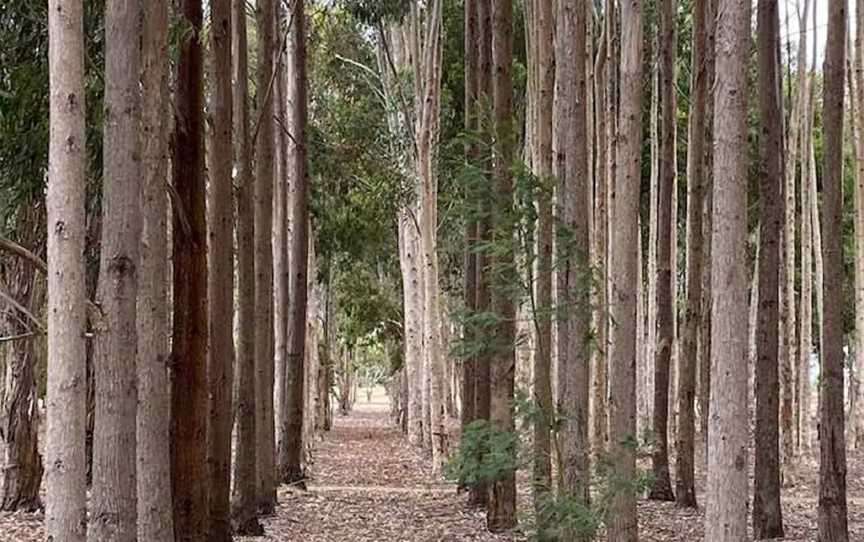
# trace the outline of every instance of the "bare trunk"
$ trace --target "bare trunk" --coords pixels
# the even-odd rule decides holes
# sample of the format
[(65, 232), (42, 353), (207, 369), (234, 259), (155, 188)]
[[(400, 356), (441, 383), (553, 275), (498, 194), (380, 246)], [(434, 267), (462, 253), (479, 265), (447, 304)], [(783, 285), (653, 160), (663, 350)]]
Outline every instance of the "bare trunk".
[[(636, 384), (635, 380), (637, 315), (637, 296), (636, 289), (639, 235), (638, 224), (641, 169), (642, 128), (643, 24), (643, 7), (641, 1), (623, 0), (621, 4), (620, 110), (617, 138), (617, 168), (615, 186), (615, 227), (612, 242), (612, 251), (610, 303), (611, 318), (616, 324), (610, 333), (611, 353), (609, 362), (610, 372), (610, 452), (612, 459), (611, 473), (614, 478), (629, 483), (636, 478), (635, 449), (631, 443), (636, 442)], [(635, 492), (624, 490), (615, 495), (611, 504), (611, 520), (608, 526), (608, 538), (621, 542), (635, 542), (638, 538)]]
[(822, 354), (819, 437), (820, 449), (820, 467), (818, 513), (818, 539), (823, 542), (846, 542), (849, 538), (847, 521), (845, 422), (844, 418), (843, 285), (842, 211), (843, 207), (842, 175), (843, 143), (843, 121), (846, 44), (846, 3), (836, 0), (829, 3), (827, 42), (823, 69), (824, 79), (823, 132), (823, 226), (824, 282), (823, 291), (825, 310), (822, 320), (824, 324)]
[(758, 314), (756, 336), (755, 385), (756, 418), (755, 441), (755, 467), (753, 517), (754, 532), (757, 539), (782, 538), (784, 534), (780, 501), (780, 471), (778, 414), (779, 410), (778, 352), (779, 338), (779, 274), (783, 209), (782, 189), (783, 177), (782, 147), (783, 141), (779, 64), (776, 45), (779, 39), (779, 18), (777, 0), (762, 0), (758, 7), (758, 41), (760, 136), (760, 224)]
[(291, 176), (293, 188), (293, 196), (290, 208), (292, 228), (289, 260), (291, 268), (289, 288), (291, 295), (288, 318), (288, 347), (286, 361), (285, 402), (282, 414), (283, 429), (279, 449), (279, 481), (288, 484), (302, 483), (304, 475), (302, 466), (303, 454), (303, 430), (306, 350), (309, 241), (309, 221), (308, 200), (309, 180), (307, 160), (307, 135), (308, 113), (306, 64), (306, 25), (304, 0), (294, 0), (291, 6), (292, 11), (290, 35), (289, 84), (288, 94), (290, 98), (291, 112), (290, 126), (293, 134), (291, 158)]
[(708, 78), (706, 56), (706, 29), (709, 0), (697, 0), (693, 5), (693, 52), (691, 68), (691, 102), (689, 124), (687, 166), (688, 188), (686, 307), (681, 346), (678, 403), (679, 418), (676, 445), (677, 458), (676, 479), (676, 503), (688, 507), (696, 507), (695, 480), (695, 418), (694, 407), (696, 388), (696, 371), (698, 363), (698, 335), (703, 319), (702, 307), (703, 303), (702, 280), (704, 263), (703, 218), (705, 183), (704, 157), (706, 137), (706, 105), (708, 90)]
[[(852, 375), (849, 419), (850, 427), (848, 432), (853, 446), (857, 449), (864, 445), (864, 423), (862, 419), (864, 403), (861, 399), (862, 390), (861, 381), (864, 374), (864, 134), (864, 126), (855, 120), (864, 109), (864, 25), (856, 25), (854, 65), (854, 77), (850, 73), (850, 81), (854, 82), (851, 100), (854, 105), (851, 112), (852, 125), (855, 142), (856, 156), (856, 167), (853, 191), (855, 218), (854, 222), (855, 254), (855, 333), (854, 366)], [(856, 0), (856, 13), (864, 13), (864, 0)]]
[(172, 542), (174, 538), (171, 485), (169, 432), (170, 412), (168, 317), (168, 241), (167, 234), (168, 202), (165, 188), (168, 176), (169, 92), (168, 34), (169, 4), (168, 0), (159, 0), (151, 3), (144, 17), (142, 59), (142, 130), (148, 136), (142, 140), (143, 163), (142, 230), (140, 248), (140, 271), (137, 306), (138, 364), (137, 458), (138, 538), (158, 542)]
[(137, 541), (136, 414), (138, 401), (135, 364), (137, 347), (136, 304), (139, 273), (139, 246), (141, 231), (140, 191), (137, 182), (140, 172), (141, 156), (139, 134), (141, 107), (139, 84), (140, 50), (139, 4), (135, 0), (106, 3), (105, 24), (105, 79), (103, 156), (102, 231), (99, 277), (96, 303), (102, 312), (94, 326), (95, 416), (94, 423), (93, 468), (88, 539), (96, 541)]
[(714, 542), (739, 542), (747, 537), (748, 464), (747, 320), (740, 317), (747, 312), (747, 160), (741, 150), (747, 144), (747, 56), (750, 49), (750, 2), (746, 0), (720, 0), (718, 12), (717, 43), (714, 132), (716, 136), (714, 162), (714, 215), (712, 271), (713, 282), (711, 375), (712, 387), (708, 441), (708, 485), (705, 527), (705, 539)]
[(86, 177), (83, 6), (81, 0), (50, 0), (48, 10), (50, 100), (50, 129), (48, 183), (46, 196), (47, 224), (48, 303), (47, 307), (48, 357), (46, 405), (47, 414), (46, 449), (46, 487), (45, 538), (67, 542), (85, 541), (86, 511), (86, 479), (85, 438), (86, 416), (85, 271), (83, 254), (85, 243), (85, 187)]

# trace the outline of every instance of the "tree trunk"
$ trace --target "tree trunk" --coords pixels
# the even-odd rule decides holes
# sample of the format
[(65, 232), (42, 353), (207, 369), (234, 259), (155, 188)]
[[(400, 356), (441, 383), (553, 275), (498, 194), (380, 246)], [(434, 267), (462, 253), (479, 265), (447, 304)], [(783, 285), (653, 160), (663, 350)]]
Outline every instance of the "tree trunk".
[[(0, 472), (0, 511), (36, 511), (41, 507), (40, 490), (43, 472), (43, 462), (38, 447), (38, 435), (39, 417), (35, 374), (41, 338), (17, 314), (4, 311), (0, 326), (4, 337), (15, 337), (5, 345), (5, 361), (2, 365), (5, 374), (2, 382), (3, 390), (0, 396)], [(45, 286), (32, 264), (20, 258), (11, 258), (0, 261), (0, 283), (10, 296), (33, 314), (39, 314), (44, 304)], [(26, 201), (18, 206), (16, 229), (20, 240), (27, 246), (35, 246), (42, 236), (45, 207)]]
[(49, 168), (46, 200), (47, 224), (48, 303), (47, 307), (48, 357), (46, 404), (47, 418), (46, 443), (46, 487), (45, 538), (67, 542), (84, 542), (86, 532), (86, 482), (85, 433), (86, 419), (85, 268), (83, 254), (85, 242), (85, 189), (86, 177), (83, 8), (81, 0), (50, 0), (48, 10), (50, 105)]
[(257, 436), (257, 412), (255, 338), (256, 331), (254, 233), (254, 181), (250, 154), (248, 88), (248, 51), (245, 0), (233, 0), (232, 11), (234, 90), (233, 96), (235, 159), (237, 171), (237, 249), (236, 262), (238, 281), (238, 317), (237, 360), (236, 450), (232, 503), (232, 525), (236, 535), (263, 535), (263, 530), (257, 519), (257, 484), (256, 480)]
[(747, 477), (748, 417), (747, 320), (741, 317), (747, 310), (747, 158), (741, 151), (747, 144), (747, 59), (750, 49), (750, 2), (746, 0), (720, 0), (718, 12), (717, 43), (714, 132), (716, 137), (714, 161), (714, 215), (712, 273), (713, 280), (711, 377), (712, 381), (708, 443), (708, 472), (705, 538), (714, 542), (739, 542), (747, 537), (748, 481)]
[(696, 372), (698, 361), (698, 335), (703, 319), (702, 306), (703, 302), (702, 285), (704, 244), (703, 239), (703, 212), (705, 185), (704, 153), (706, 137), (706, 100), (707, 96), (706, 27), (709, 0), (697, 0), (693, 5), (693, 50), (691, 62), (691, 101), (689, 123), (687, 166), (688, 170), (687, 239), (686, 311), (682, 333), (678, 401), (679, 418), (676, 445), (677, 460), (676, 471), (676, 501), (680, 506), (696, 507), (695, 482), (695, 421), (694, 404), (696, 388)]
[(172, 490), (174, 497), (174, 516), (175, 538), (184, 541), (203, 541), (207, 539), (208, 487), (206, 426), (207, 416), (207, 271), (204, 162), (203, 71), (202, 46), (198, 36), (202, 30), (202, 5), (194, 0), (183, 0), (182, 13), (194, 32), (181, 46), (175, 95), (175, 132), (173, 138), (172, 175), (178, 197), (178, 205), (184, 215), (175, 212), (173, 230), (173, 297), (174, 305), (173, 326), (171, 395), (172, 399), (171, 442)]
[[(855, 236), (855, 290), (856, 294), (855, 327), (855, 354), (852, 387), (854, 391), (851, 400), (855, 407), (850, 409), (849, 419), (850, 423), (849, 433), (853, 446), (857, 449), (864, 445), (864, 423), (862, 419), (864, 403), (861, 399), (862, 386), (861, 381), (864, 374), (864, 137), (862, 124), (853, 122), (853, 130), (856, 134), (856, 171), (854, 187)], [(853, 108), (852, 115), (853, 119), (864, 110), (864, 24), (856, 26), (855, 39), (854, 74), (854, 91), (851, 102), (856, 105), (857, 109)], [(864, 13), (864, 0), (856, 0), (856, 13)]]
[(139, 267), (140, 271), (137, 306), (138, 364), (137, 458), (138, 538), (158, 542), (174, 542), (172, 507), (169, 433), (170, 415), (168, 316), (168, 246), (167, 229), (168, 205), (166, 185), (168, 175), (169, 93), (168, 33), (169, 5), (168, 0), (159, 0), (151, 3), (144, 15), (142, 58), (142, 131), (147, 136), (142, 140), (143, 216)]
[[(610, 303), (611, 318), (615, 323), (610, 334), (611, 352), (609, 363), (610, 371), (610, 452), (612, 459), (611, 473), (615, 479), (630, 482), (636, 478), (636, 451), (632, 445), (636, 440), (635, 376), (637, 324), (635, 320), (637, 296), (636, 288), (639, 235), (638, 224), (641, 169), (642, 128), (643, 24), (643, 6), (639, 0), (622, 0), (621, 5), (620, 113), (617, 135), (617, 168), (615, 186), (615, 227), (612, 242), (612, 251)], [(611, 504), (611, 520), (608, 526), (608, 539), (623, 542), (634, 542), (638, 539), (635, 492), (626, 490), (615, 495)]]
[[(535, 510), (540, 519), (547, 504), (542, 496), (552, 490), (551, 477), (551, 433), (553, 411), (551, 382), (552, 300), (552, 265), (553, 231), (552, 190), (541, 189), (538, 198), (538, 215), (536, 308), (537, 335), (534, 356), (534, 396), (540, 414), (534, 421), (534, 443), (533, 476), (535, 503)], [(534, 128), (534, 172), (541, 184), (551, 181), (553, 160), (552, 149), (555, 70), (553, 5), (549, 1), (534, 1), (536, 64), (536, 92)]]
[(653, 419), (653, 429), (655, 444), (652, 459), (653, 482), (649, 492), (649, 499), (670, 501), (674, 499), (670, 479), (668, 453), (668, 430), (670, 363), (674, 341), (674, 324), (675, 312), (672, 287), (672, 245), (674, 241), (672, 195), (675, 173), (675, 52), (675, 9), (673, 0), (663, 0), (660, 10), (661, 26), (658, 41), (660, 45), (660, 124), (658, 192), (657, 210), (656, 289), (657, 330), (655, 340), (654, 365), (655, 377)]
[(821, 391), (819, 432), (820, 454), (820, 472), (818, 514), (818, 539), (823, 542), (844, 542), (848, 540), (846, 492), (846, 458), (844, 417), (843, 288), (842, 211), (843, 205), (842, 179), (844, 83), (846, 47), (846, 1), (834, 0), (829, 3), (827, 42), (823, 71), (824, 77), (823, 142), (823, 226), (824, 280), (823, 293), (825, 308), (822, 353)]
[(273, 219), (274, 151), (274, 123), (270, 121), (274, 112), (272, 89), (274, 69), (276, 4), (274, 0), (261, 0), (257, 6), (258, 38), (258, 116), (256, 148), (255, 196), (254, 201), (255, 230), (256, 315), (256, 374), (257, 420), (256, 424), (257, 444), (258, 508), (265, 514), (273, 513), (276, 504), (275, 437), (273, 398), (274, 374), (273, 263), (271, 234)]
[(783, 179), (783, 136), (779, 65), (776, 45), (779, 39), (779, 20), (777, 0), (761, 0), (758, 6), (758, 43), (760, 134), (760, 239), (758, 308), (755, 380), (756, 423), (755, 436), (755, 467), (753, 517), (754, 533), (757, 539), (782, 538), (784, 534), (780, 501), (780, 473), (778, 413), (779, 409), (778, 353), (779, 337), (779, 273), (783, 211), (782, 187)]
[[(810, 195), (810, 210), (813, 238), (813, 251), (815, 268), (813, 274), (813, 287), (816, 300), (816, 312), (814, 317), (811, 310), (811, 320), (815, 320), (818, 326), (818, 333), (819, 347), (817, 359), (821, 375), (821, 362), (824, 352), (824, 265), (821, 228), (820, 229), (819, 208), (817, 190), (817, 178), (815, 152), (815, 143), (811, 137), (809, 153), (810, 157), (809, 185)], [(806, 397), (806, 430), (804, 434), (808, 451), (812, 450), (813, 430), (817, 422), (816, 414), (821, 394), (821, 388), (817, 388), (816, 398), (817, 408), (813, 408), (812, 378), (810, 376), (812, 362), (808, 359), (807, 368), (808, 378), (806, 382), (808, 393)]]
[[(492, 211), (493, 222), (492, 241), (504, 246), (492, 256), (490, 263), (498, 276), (492, 289), (492, 311), (500, 321), (490, 338), (494, 347), (490, 361), (490, 423), (496, 431), (511, 433), (515, 431), (513, 406), (515, 355), (514, 347), (515, 305), (508, 288), (516, 271), (513, 241), (512, 204), (513, 182), (509, 171), (514, 154), (516, 136), (514, 126), (511, 68), (513, 56), (513, 30), (512, 7), (510, 0), (491, 0), (493, 81), (492, 88), (495, 134), (493, 178)], [(492, 483), (487, 515), (487, 527), (492, 533), (511, 529), (516, 523), (516, 495), (515, 470), (508, 470)], [(507, 460), (515, 460), (516, 448), (508, 448), (505, 452)], [(508, 278), (501, 283), (501, 274)]]
[(139, 133), (141, 108), (139, 84), (140, 50), (140, 15), (138, 1), (127, 0), (106, 3), (105, 22), (105, 79), (103, 153), (102, 232), (99, 277), (96, 303), (102, 312), (94, 326), (95, 416), (94, 423), (93, 474), (87, 539), (98, 541), (133, 541), (137, 539), (136, 443), (136, 413), (138, 404), (135, 361), (137, 348), (136, 309), (141, 218), (140, 192), (138, 184), (141, 157)]
[(232, 18), (230, 0), (212, 0), (210, 6), (210, 37), (212, 101), (210, 107), (212, 118), (209, 169), (209, 258), (210, 344), (208, 372), (209, 393), (208, 464), (210, 471), (210, 518), (208, 539), (215, 542), (231, 541), (230, 500), (233, 365), (235, 358), (233, 334), (234, 324), (234, 233), (232, 135), (232, 82), (231, 78)]
[(283, 439), (280, 443), (279, 454), (280, 482), (288, 484), (302, 483), (304, 475), (302, 467), (303, 451), (303, 415), (307, 320), (307, 269), (309, 256), (308, 209), (308, 193), (309, 179), (307, 161), (307, 132), (308, 116), (306, 60), (305, 0), (294, 0), (291, 6), (292, 11), (290, 35), (289, 84), (288, 92), (292, 106), (290, 124), (293, 135), (291, 173), (294, 191), (290, 212), (293, 227), (289, 259), (291, 268), (289, 288), (292, 294), (289, 306), (288, 339), (288, 351), (286, 360), (285, 405), (283, 409)]

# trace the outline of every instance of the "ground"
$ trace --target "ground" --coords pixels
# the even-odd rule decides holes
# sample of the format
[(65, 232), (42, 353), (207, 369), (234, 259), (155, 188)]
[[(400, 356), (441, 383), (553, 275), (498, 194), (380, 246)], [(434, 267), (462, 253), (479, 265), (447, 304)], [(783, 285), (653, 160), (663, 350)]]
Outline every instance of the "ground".
[[(390, 421), (386, 397), (377, 393), (370, 402), (360, 402), (348, 417), (335, 417), (333, 430), (317, 440), (309, 470), (308, 491), (280, 489), (277, 514), (265, 519), (266, 537), (237, 539), (244, 542), (256, 540), (284, 542), (517, 542), (528, 539), (520, 533), (493, 535), (485, 531), (483, 511), (466, 507), (466, 496), (457, 494), (455, 486), (431, 477), (427, 458), (410, 447)], [(795, 471), (785, 473), (783, 507), (788, 542), (815, 541), (818, 462), (811, 457), (802, 459)], [(673, 503), (659, 503), (640, 500), (640, 541), (645, 542), (693, 542), (702, 540), (702, 510), (680, 509)], [(864, 540), (864, 460), (864, 454), (850, 454), (848, 482), (849, 500), (850, 541)], [(42, 514), (0, 514), (0, 542), (36, 542), (42, 539)], [(523, 473), (520, 477), (520, 510), (530, 510), (530, 497), (526, 478)], [(700, 506), (704, 504), (704, 473), (700, 472), (698, 478)]]

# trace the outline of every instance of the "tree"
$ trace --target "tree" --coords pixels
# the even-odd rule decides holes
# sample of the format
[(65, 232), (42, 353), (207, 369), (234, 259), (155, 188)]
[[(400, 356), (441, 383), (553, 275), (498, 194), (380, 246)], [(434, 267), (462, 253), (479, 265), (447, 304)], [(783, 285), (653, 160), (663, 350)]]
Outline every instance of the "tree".
[(275, 434), (273, 400), (274, 371), (273, 272), (273, 258), (271, 233), (273, 221), (274, 145), (273, 101), (272, 97), (274, 74), (276, 3), (272, 0), (261, 0), (257, 6), (258, 39), (257, 108), (258, 114), (252, 139), (256, 145), (254, 215), (255, 246), (254, 251), (256, 282), (255, 288), (256, 332), (256, 376), (257, 446), (258, 506), (265, 513), (270, 513), (275, 509), (276, 499), (275, 466)]
[(50, 0), (48, 10), (50, 93), (50, 128), (48, 184), (46, 199), (48, 230), (47, 246), (48, 280), (48, 343), (46, 459), (46, 491), (45, 532), (48, 539), (78, 542), (85, 541), (86, 510), (85, 443), (86, 405), (85, 348), (85, 273), (83, 256), (85, 232), (85, 125), (83, 4), (80, 0)]
[(697, 0), (693, 5), (693, 51), (691, 61), (691, 100), (689, 122), (687, 165), (688, 190), (687, 213), (687, 239), (686, 314), (683, 324), (679, 376), (678, 409), (679, 415), (676, 445), (677, 459), (675, 496), (678, 504), (688, 507), (696, 507), (695, 482), (695, 413), (696, 371), (698, 363), (698, 335), (703, 317), (702, 309), (703, 301), (702, 285), (704, 240), (702, 219), (705, 189), (706, 100), (709, 89), (706, 56), (706, 33), (708, 0)]
[(668, 448), (668, 426), (670, 365), (674, 340), (675, 303), (673, 302), (672, 273), (673, 217), (673, 190), (675, 174), (675, 134), (676, 130), (675, 79), (675, 9), (673, 0), (663, 0), (660, 10), (660, 34), (658, 38), (660, 49), (660, 111), (661, 135), (659, 145), (659, 157), (656, 268), (656, 289), (657, 331), (654, 361), (654, 390), (653, 431), (656, 444), (652, 455), (653, 483), (648, 497), (655, 500), (674, 500), (669, 471)]
[(172, 178), (177, 195), (173, 225), (173, 323), (171, 397), (171, 464), (175, 538), (186, 541), (207, 540), (208, 514), (207, 427), (207, 366), (208, 322), (205, 187), (204, 172), (203, 55), (200, 37), (203, 19), (201, 3), (195, 0), (182, 0), (181, 13), (192, 31), (180, 48), (174, 104), (175, 113), (172, 152)]
[(238, 324), (237, 358), (236, 453), (232, 502), (232, 526), (236, 534), (254, 536), (263, 534), (263, 529), (257, 520), (258, 500), (256, 469), (257, 449), (257, 413), (255, 337), (256, 331), (254, 233), (254, 201), (255, 181), (252, 173), (249, 115), (247, 28), (245, 0), (233, 0), (232, 11), (234, 91), (233, 95), (234, 155), (237, 172), (237, 249), (236, 262), (239, 293), (237, 311)]
[(307, 137), (308, 111), (306, 62), (306, 29), (304, 0), (294, 0), (292, 4), (289, 70), (289, 96), (291, 108), (292, 153), (290, 166), (294, 189), (291, 210), (291, 222), (293, 226), (289, 258), (291, 269), (289, 316), (288, 327), (288, 354), (286, 360), (285, 404), (282, 415), (283, 439), (279, 448), (279, 460), (280, 482), (288, 484), (295, 484), (302, 481), (304, 475), (301, 463), (303, 458), (302, 440), (306, 343), (307, 311), (307, 275), (309, 236), (309, 217), (308, 204), (309, 178), (307, 160)]
[(538, 517), (543, 505), (537, 497), (551, 491), (551, 447), (550, 430), (553, 413), (551, 379), (552, 327), (552, 260), (553, 236), (552, 192), (544, 188), (552, 177), (553, 156), (552, 151), (555, 69), (553, 3), (534, 0), (534, 28), (536, 55), (536, 94), (534, 128), (534, 171), (542, 186), (538, 196), (538, 259), (536, 308), (537, 332), (537, 343), (534, 358), (534, 396), (540, 415), (534, 420), (534, 455), (533, 474), (535, 501)]
[(167, 220), (168, 132), (169, 128), (168, 89), (169, 66), (168, 59), (168, 35), (169, 1), (159, 0), (151, 3), (144, 13), (141, 68), (142, 94), (141, 128), (144, 135), (142, 139), (142, 222), (137, 309), (138, 365), (137, 457), (138, 539), (168, 542), (174, 541), (169, 445), (170, 399), (168, 365), (169, 346), (168, 337), (167, 291), (168, 271)]
[(832, 0), (829, 4), (827, 41), (824, 66), (823, 151), (823, 230), (824, 278), (823, 292), (824, 300), (822, 360), (819, 436), (820, 448), (820, 475), (818, 509), (818, 539), (822, 542), (844, 542), (848, 540), (846, 492), (846, 463), (844, 410), (843, 293), (842, 211), (843, 207), (842, 176), (842, 152), (846, 31), (846, 0)]
[[(591, 323), (589, 265), (589, 213), (591, 209), (588, 174), (587, 93), (585, 55), (587, 20), (585, 4), (581, 2), (560, 2), (558, 6), (558, 76), (561, 80), (558, 99), (560, 120), (558, 146), (564, 150), (564, 169), (558, 178), (558, 263), (558, 349), (559, 415), (563, 421), (561, 432), (561, 493), (586, 507), (589, 500), (589, 368), (590, 357), (588, 336)], [(577, 533), (566, 533), (569, 538), (575, 537)]]
[[(513, 231), (512, 205), (513, 183), (510, 173), (511, 163), (514, 157), (515, 141), (512, 95), (511, 67), (513, 55), (512, 5), (510, 0), (491, 0), (492, 67), (492, 91), (495, 133), (493, 174), (492, 217), (492, 242), (498, 241), (503, 247), (490, 258), (490, 265), (496, 269), (496, 277), (492, 291), (492, 311), (499, 322), (491, 338), (493, 350), (490, 361), (490, 423), (495, 430), (505, 433), (514, 432), (513, 400), (515, 363), (515, 307), (509, 287), (515, 272), (515, 257), (512, 239)], [(508, 470), (492, 483), (487, 513), (487, 528), (493, 532), (508, 530), (516, 524), (516, 494), (515, 471)], [(507, 455), (515, 454), (516, 450), (508, 447)]]
[[(636, 411), (635, 406), (636, 384), (635, 380), (636, 348), (636, 285), (639, 238), (638, 222), (641, 185), (643, 38), (643, 6), (640, 0), (623, 0), (620, 5), (621, 32), (620, 97), (616, 150), (615, 205), (614, 211), (615, 227), (612, 242), (612, 252), (610, 301), (611, 321), (615, 322), (610, 333), (610, 444), (609, 449), (612, 459), (611, 475), (617, 480), (630, 481), (636, 477)], [(626, 486), (613, 497), (608, 534), (610, 540), (633, 542), (637, 540), (636, 494)]]
[(783, 209), (782, 188), (783, 184), (782, 141), (783, 131), (777, 44), (779, 40), (779, 14), (776, 0), (762, 0), (758, 7), (758, 38), (760, 137), (760, 254), (758, 266), (759, 298), (756, 336), (755, 399), (756, 403), (755, 466), (753, 517), (754, 533), (758, 539), (783, 538), (782, 512), (780, 505), (780, 472), (778, 415), (779, 411), (778, 353), (779, 341), (779, 274)]
[(96, 302), (100, 313), (94, 326), (95, 416), (93, 454), (93, 476), (90, 521), (88, 525), (88, 539), (102, 541), (133, 541), (137, 539), (136, 450), (136, 413), (138, 401), (135, 364), (137, 347), (136, 308), (141, 220), (140, 191), (137, 182), (140, 171), (140, 93), (139, 86), (140, 46), (139, 5), (137, 1), (126, 0), (106, 3), (105, 28), (105, 99), (104, 103), (102, 225), (99, 277)]
[(207, 373), (209, 388), (208, 450), (210, 519), (208, 539), (216, 542), (231, 541), (230, 500), (233, 369), (235, 358), (233, 331), (234, 327), (234, 290), (233, 239), (234, 233), (232, 135), (232, 17), (230, 0), (212, 0), (210, 6), (210, 36), (212, 101), (211, 105), (212, 123), (209, 151), (210, 186), (208, 212), (208, 245), (210, 265), (208, 278), (210, 337), (209, 365)]
[(720, 0), (718, 7), (714, 132), (715, 136), (712, 252), (712, 313), (711, 392), (708, 443), (708, 486), (705, 531), (705, 539), (720, 542), (739, 542), (747, 537), (747, 450), (748, 446), (747, 337), (747, 294), (747, 160), (741, 150), (747, 144), (747, 56), (750, 49), (750, 2), (746, 0)]

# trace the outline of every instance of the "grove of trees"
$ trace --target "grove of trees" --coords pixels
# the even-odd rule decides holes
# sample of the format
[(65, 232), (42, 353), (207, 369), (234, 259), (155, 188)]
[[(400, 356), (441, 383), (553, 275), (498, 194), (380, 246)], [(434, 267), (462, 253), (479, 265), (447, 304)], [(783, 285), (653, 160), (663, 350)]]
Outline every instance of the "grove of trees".
[(0, 456), (0, 511), (43, 511), (45, 541), (223, 541), (265, 534), (263, 518), (278, 513), (283, 491), (306, 491), (319, 441), (356, 403), (359, 388), (386, 388), (393, 422), (437, 478), (451, 480), (493, 533), (525, 533), (538, 541), (640, 540), (640, 498), (704, 511), (705, 542), (783, 539), (790, 511), (785, 500), (799, 475), (816, 469), (813, 499), (819, 542), (847, 542), (855, 512), (847, 477), (864, 441), (864, 117), (864, 0), (651, 0), (0, 0)]

